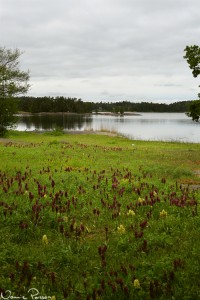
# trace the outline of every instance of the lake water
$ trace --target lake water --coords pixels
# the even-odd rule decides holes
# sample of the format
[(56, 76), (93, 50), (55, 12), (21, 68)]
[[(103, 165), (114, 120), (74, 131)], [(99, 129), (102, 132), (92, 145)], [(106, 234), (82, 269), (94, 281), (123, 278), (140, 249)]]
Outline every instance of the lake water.
[(16, 129), (22, 131), (32, 131), (37, 130), (42, 131), (54, 129), (56, 126), (64, 128), (65, 131), (74, 131), (94, 130), (92, 131), (100, 130), (113, 131), (118, 133), (131, 139), (142, 140), (178, 141), (183, 142), (187, 142), (200, 143), (200, 123), (194, 122), (183, 113), (142, 113), (139, 115), (122, 116), (98, 115), (94, 114), (90, 115), (70, 115), (64, 114), (40, 115), (20, 116)]

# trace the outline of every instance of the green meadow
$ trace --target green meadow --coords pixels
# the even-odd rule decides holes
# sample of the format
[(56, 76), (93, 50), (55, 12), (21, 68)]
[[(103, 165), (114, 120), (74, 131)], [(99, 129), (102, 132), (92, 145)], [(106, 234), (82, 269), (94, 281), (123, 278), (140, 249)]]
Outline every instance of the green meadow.
[(46, 133), (32, 133), (11, 131), (8, 139), (0, 139), (0, 299), (92, 299), (140, 299), (200, 299), (200, 217), (199, 213), (200, 193), (200, 144), (168, 142), (133, 141), (119, 136), (111, 136), (96, 134), (62, 134), (58, 132)]

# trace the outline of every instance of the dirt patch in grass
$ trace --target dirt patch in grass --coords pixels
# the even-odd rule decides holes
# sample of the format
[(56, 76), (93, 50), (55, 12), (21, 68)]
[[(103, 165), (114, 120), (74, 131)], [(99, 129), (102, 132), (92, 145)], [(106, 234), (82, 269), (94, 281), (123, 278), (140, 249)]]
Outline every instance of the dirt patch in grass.
[[(200, 184), (198, 180), (192, 179), (184, 179), (186, 180), (182, 180), (181, 184), (182, 188), (187, 188), (194, 191), (199, 190), (200, 190)], [(199, 177), (200, 177), (200, 170), (195, 170), (194, 173), (196, 175)]]

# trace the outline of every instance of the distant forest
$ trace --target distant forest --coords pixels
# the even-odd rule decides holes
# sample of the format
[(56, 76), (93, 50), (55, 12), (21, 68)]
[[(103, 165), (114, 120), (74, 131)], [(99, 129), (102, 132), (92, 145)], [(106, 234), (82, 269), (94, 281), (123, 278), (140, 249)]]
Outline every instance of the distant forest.
[(18, 111), (33, 113), (48, 112), (67, 112), (76, 113), (107, 112), (118, 113), (122, 114), (125, 112), (188, 112), (191, 101), (182, 101), (169, 104), (159, 103), (139, 102), (137, 103), (128, 101), (116, 102), (86, 102), (76, 98), (54, 97), (19, 97), (14, 99), (16, 100), (18, 105)]

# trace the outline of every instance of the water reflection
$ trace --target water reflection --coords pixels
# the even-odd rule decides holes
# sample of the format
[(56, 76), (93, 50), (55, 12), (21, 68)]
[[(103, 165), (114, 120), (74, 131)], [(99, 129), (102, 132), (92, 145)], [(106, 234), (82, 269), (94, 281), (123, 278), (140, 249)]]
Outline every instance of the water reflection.
[(76, 130), (94, 130), (92, 131), (100, 130), (113, 131), (133, 139), (148, 140), (179, 141), (200, 143), (200, 124), (195, 122), (194, 122), (183, 113), (142, 113), (141, 115), (135, 116), (123, 116), (123, 117), (104, 115), (89, 115), (63, 114), (41, 115), (20, 116), (17, 126), (17, 130), (26, 130), (30, 131), (37, 130), (52, 130), (57, 127), (62, 127), (65, 131)]
[(20, 116), (18, 121), (17, 128), (19, 130), (26, 130), (30, 131), (35, 130), (41, 130), (45, 131), (48, 130), (52, 130), (58, 127), (63, 129), (66, 130), (83, 130), (84, 123), (85, 124), (93, 122), (92, 121), (91, 117), (89, 116), (73, 114), (65, 115), (67, 114), (41, 114), (43, 115), (38, 115)]

